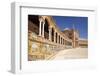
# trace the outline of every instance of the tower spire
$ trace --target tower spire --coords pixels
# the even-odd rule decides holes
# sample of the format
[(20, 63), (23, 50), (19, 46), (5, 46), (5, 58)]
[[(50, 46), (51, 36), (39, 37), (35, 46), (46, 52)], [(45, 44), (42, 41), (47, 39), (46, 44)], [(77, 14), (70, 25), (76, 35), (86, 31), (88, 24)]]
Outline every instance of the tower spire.
[(73, 48), (75, 48), (75, 27), (73, 23)]

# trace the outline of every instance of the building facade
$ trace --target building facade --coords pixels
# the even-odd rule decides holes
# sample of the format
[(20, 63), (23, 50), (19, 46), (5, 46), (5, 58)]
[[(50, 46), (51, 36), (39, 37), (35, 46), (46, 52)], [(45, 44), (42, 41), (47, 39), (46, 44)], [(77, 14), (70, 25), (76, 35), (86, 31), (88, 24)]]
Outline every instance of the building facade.
[(63, 33), (72, 41), (71, 45), (72, 44), (71, 46), (74, 48), (79, 47), (79, 34), (78, 30), (72, 29), (66, 29), (68, 30), (64, 30)]
[(46, 16), (32, 15), (28, 15), (28, 59), (29, 61), (43, 59), (43, 60), (45, 59), (47, 60), (59, 51), (65, 49), (70, 48), (68, 47), (72, 48), (72, 47), (74, 48), (79, 46), (79, 35), (78, 31), (74, 30), (75, 29), (69, 30), (61, 31), (57, 26), (52, 17), (50, 16)]

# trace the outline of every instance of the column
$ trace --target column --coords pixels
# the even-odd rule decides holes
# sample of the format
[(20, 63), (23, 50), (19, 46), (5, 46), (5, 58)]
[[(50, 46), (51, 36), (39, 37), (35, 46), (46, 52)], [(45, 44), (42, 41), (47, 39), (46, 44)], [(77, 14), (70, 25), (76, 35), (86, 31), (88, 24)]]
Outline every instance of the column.
[(62, 39), (62, 43), (64, 46), (64, 39)]
[(65, 43), (65, 39), (64, 41), (64, 45), (67, 45)]
[(63, 46), (64, 44), (64, 38), (63, 40)]
[(60, 45), (61, 43), (61, 35), (60, 37)]
[(49, 39), (51, 42), (51, 27), (49, 25)]
[(57, 37), (57, 42), (59, 45), (59, 34)]
[(73, 31), (73, 48), (75, 48), (75, 31)]
[(61, 36), (60, 43), (61, 45), (62, 43), (62, 38)]
[(78, 34), (78, 48), (79, 46), (79, 32)]
[(42, 31), (42, 37), (44, 37), (44, 26), (45, 22), (43, 22)]
[(63, 37), (62, 39), (62, 46), (63, 44)]
[(60, 38), (60, 34), (59, 36), (59, 45), (61, 40)]
[(43, 20), (39, 19), (39, 36), (41, 36), (41, 27), (42, 21)]
[(79, 39), (78, 41), (78, 48), (79, 46)]

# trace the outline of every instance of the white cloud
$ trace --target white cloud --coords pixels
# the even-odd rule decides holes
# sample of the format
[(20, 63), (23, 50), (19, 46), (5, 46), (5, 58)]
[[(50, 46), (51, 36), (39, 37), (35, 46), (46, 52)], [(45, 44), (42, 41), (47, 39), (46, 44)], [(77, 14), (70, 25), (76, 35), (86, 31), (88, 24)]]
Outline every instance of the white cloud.
[(69, 30), (69, 28), (65, 28), (64, 30)]

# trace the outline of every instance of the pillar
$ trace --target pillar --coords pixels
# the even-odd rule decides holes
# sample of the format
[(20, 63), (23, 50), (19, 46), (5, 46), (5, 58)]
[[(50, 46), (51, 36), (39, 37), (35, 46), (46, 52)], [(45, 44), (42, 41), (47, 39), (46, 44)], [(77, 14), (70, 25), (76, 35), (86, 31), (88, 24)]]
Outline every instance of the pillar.
[(75, 31), (73, 29), (73, 48), (75, 48)]
[(64, 44), (64, 38), (63, 40), (63, 46)]
[(61, 45), (62, 43), (62, 36), (61, 38)]
[(57, 42), (59, 45), (59, 34), (57, 37)]
[(62, 39), (62, 46), (63, 44), (63, 37)]
[(61, 38), (60, 40), (61, 36), (59, 36), (59, 45), (61, 42)]
[(61, 35), (60, 37), (60, 45), (61, 43)]
[(52, 30), (50, 26), (49, 27), (49, 39), (51, 42), (51, 32)]
[(54, 41), (56, 44), (56, 33), (54, 29)]

